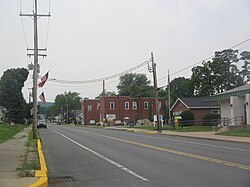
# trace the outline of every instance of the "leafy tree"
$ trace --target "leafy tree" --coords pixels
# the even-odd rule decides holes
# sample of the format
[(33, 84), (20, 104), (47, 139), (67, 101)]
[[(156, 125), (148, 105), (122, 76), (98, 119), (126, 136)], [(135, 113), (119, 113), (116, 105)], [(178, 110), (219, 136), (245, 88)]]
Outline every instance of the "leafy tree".
[(199, 96), (209, 96), (218, 93), (240, 86), (244, 84), (243, 78), (240, 74), (239, 70), (235, 64), (239, 61), (238, 54), (238, 50), (226, 49), (226, 50), (215, 52), (215, 57), (211, 60), (213, 61), (203, 62), (202, 66), (193, 67), (192, 71), (191, 84), (194, 91), (194, 95)]
[[(70, 92), (66, 93), (66, 91), (64, 94), (60, 94), (56, 96), (54, 104), (51, 108), (50, 111), (52, 114), (57, 115), (61, 114), (62, 110), (63, 110), (65, 114), (67, 111), (68, 110), (68, 116), (71, 117), (75, 116), (73, 111), (81, 108), (81, 101), (80, 103), (81, 98), (79, 95), (79, 93), (74, 92)], [(66, 115), (65, 118), (67, 115), (67, 113)]]
[(147, 78), (145, 74), (128, 73), (130, 74), (126, 74), (120, 77), (120, 82), (117, 87), (119, 95), (124, 96), (135, 96), (139, 95), (143, 97), (149, 97), (153, 96), (153, 88), (154, 87), (150, 86), (150, 82)]
[(244, 81), (245, 79), (247, 83), (248, 82), (250, 81), (250, 71), (249, 73), (250, 65), (250, 53), (249, 51), (245, 51), (239, 54), (241, 55), (240, 60), (243, 60), (244, 64), (242, 67), (243, 68), (241, 72), (240, 72), (243, 77)]
[(237, 87), (243, 85), (243, 78), (239, 75), (239, 71), (236, 65), (236, 64), (239, 60), (237, 54), (238, 54), (238, 50), (227, 49), (220, 52), (215, 52), (215, 56), (213, 59), (213, 63), (211, 64), (212, 74), (215, 75), (214, 78), (214, 82), (213, 82), (215, 89), (216, 93), (218, 93)]
[(159, 97), (162, 98), (168, 98), (168, 92), (165, 88), (165, 91), (164, 89), (160, 89), (159, 92)]
[(197, 66), (192, 69), (191, 85), (192, 85), (191, 87), (193, 91), (194, 95), (201, 97), (204, 96), (213, 95), (215, 92), (213, 85), (213, 81), (214, 77), (211, 73), (211, 66), (210, 68), (211, 61), (207, 61), (209, 62), (203, 62), (202, 65), (204, 66)]
[[(116, 96), (117, 95), (113, 90), (112, 92), (108, 91), (109, 92), (105, 92), (104, 96)], [(95, 98), (98, 99), (102, 97), (102, 93), (100, 94)]]
[(33, 102), (32, 102), (30, 103), (25, 104), (25, 108), (24, 115), (25, 119), (29, 120), (26, 122), (31, 123), (32, 119), (31, 110), (33, 107)]
[(9, 69), (5, 71), (0, 81), (0, 105), (4, 106), (7, 110), (7, 114), (6, 115), (9, 120), (19, 123), (23, 123), (24, 122), (26, 103), (23, 97), (22, 90), (24, 83), (27, 79), (28, 75), (28, 70), (24, 68), (18, 68), (16, 69)]
[(193, 95), (192, 91), (190, 87), (190, 79), (189, 79), (182, 77), (178, 77), (180, 78), (176, 78), (170, 82), (170, 86), (171, 90), (170, 89), (171, 94), (170, 92), (171, 99), (171, 103), (175, 102), (177, 98), (182, 97), (192, 97)]

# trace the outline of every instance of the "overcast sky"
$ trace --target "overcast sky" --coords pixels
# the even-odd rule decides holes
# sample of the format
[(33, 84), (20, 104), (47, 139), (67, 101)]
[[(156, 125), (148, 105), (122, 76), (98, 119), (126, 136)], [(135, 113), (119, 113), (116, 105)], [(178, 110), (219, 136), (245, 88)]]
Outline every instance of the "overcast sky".
[[(47, 48), (47, 57), (39, 60), (42, 75), (50, 71), (49, 77), (53, 79), (83, 81), (105, 77), (122, 72), (148, 60), (153, 51), (157, 68), (158, 86), (166, 85), (168, 68), (172, 79), (182, 76), (190, 78), (191, 68), (176, 74), (174, 73), (213, 55), (215, 51), (228, 48), (250, 38), (250, 0), (120, 0), (50, 0), (38, 0), (39, 13), (51, 13), (48, 26), (48, 18), (40, 17), (39, 22), (39, 48)], [(27, 58), (27, 48), (33, 48), (33, 23), (30, 17), (19, 17), (19, 12), (32, 13), (33, 5), (33, 0), (0, 0), (0, 45), (1, 57), (0, 76), (9, 68), (27, 67), (29, 63), (33, 62), (33, 58)], [(38, 90), (38, 96), (43, 90), (47, 101), (54, 101), (56, 95), (70, 91), (78, 92), (82, 98), (86, 97), (93, 98), (102, 91), (102, 83), (79, 85), (60, 84), (49, 81), (44, 86)], [(106, 91), (116, 91), (116, 87), (119, 82), (119, 77), (106, 82)], [(31, 71), (29, 77), (25, 84), (23, 91), (25, 99), (28, 100), (28, 89), (32, 87)], [(148, 73), (146, 65), (133, 72), (147, 74), (148, 79), (152, 80), (152, 74)], [(250, 50), (250, 41), (238, 47), (241, 51)]]

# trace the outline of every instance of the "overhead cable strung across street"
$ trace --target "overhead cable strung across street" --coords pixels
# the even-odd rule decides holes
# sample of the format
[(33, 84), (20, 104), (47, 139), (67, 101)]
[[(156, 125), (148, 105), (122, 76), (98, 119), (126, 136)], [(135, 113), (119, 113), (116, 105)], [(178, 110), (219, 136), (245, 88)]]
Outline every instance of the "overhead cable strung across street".
[(129, 73), (149, 63), (149, 61), (146, 61), (142, 63), (125, 71), (112, 75), (105, 77), (96, 79), (81, 81), (74, 81), (66, 80), (62, 80), (51, 78), (50, 77), (49, 81), (52, 82), (67, 84), (84, 84), (100, 82), (104, 80), (108, 80), (118, 77), (127, 73)]
[[(171, 76), (179, 73), (197, 65), (203, 62), (213, 58), (214, 56), (214, 55), (209, 57), (205, 59), (203, 59), (203, 60), (189, 66), (185, 68), (171, 74), (169, 75)], [(230, 49), (232, 49), (246, 43), (250, 41), (250, 38), (245, 40), (241, 42), (240, 42), (229, 48)], [(139, 97), (146, 93), (152, 92), (155, 89), (153, 88), (150, 89), (139, 94), (133, 95), (133, 97)], [(160, 89), (165, 88), (169, 85), (167, 84), (165, 85), (157, 87)], [(168, 76), (164, 76), (166, 77), (163, 77), (157, 80), (159, 80), (159, 81), (164, 79), (167, 78), (168, 78)], [(149, 70), (150, 72), (150, 69)]]

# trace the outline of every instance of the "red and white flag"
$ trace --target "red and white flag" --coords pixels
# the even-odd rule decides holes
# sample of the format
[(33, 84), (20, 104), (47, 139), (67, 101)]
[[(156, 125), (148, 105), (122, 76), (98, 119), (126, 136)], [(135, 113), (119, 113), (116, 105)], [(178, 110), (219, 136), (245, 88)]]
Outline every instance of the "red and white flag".
[(45, 98), (44, 93), (43, 91), (39, 97), (41, 101), (43, 104), (46, 103), (46, 99)]
[(46, 82), (48, 78), (49, 72), (48, 72), (41, 78), (41, 82), (37, 85), (40, 87), (43, 87)]

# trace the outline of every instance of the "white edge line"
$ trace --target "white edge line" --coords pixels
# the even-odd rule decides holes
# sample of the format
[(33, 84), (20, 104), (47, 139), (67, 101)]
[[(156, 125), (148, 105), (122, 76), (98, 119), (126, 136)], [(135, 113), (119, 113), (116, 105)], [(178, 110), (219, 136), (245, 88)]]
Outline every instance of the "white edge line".
[(149, 180), (141, 176), (129, 169), (114, 161), (102, 155), (87, 147), (77, 142), (65, 135), (53, 129), (49, 128), (51, 130), (55, 132), (72, 142), (88, 151), (92, 153), (106, 161), (112, 164), (128, 173), (144, 181), (149, 181)]

